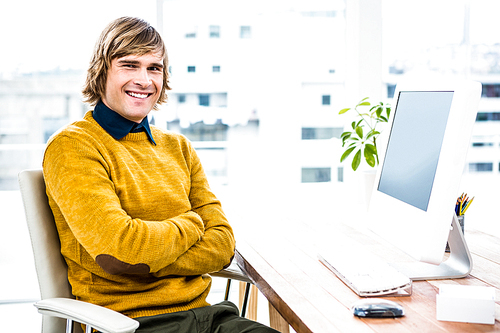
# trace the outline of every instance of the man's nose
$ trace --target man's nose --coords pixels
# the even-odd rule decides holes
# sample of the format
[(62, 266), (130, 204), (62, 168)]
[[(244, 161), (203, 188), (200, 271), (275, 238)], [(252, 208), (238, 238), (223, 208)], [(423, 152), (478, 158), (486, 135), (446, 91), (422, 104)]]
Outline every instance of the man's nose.
[(143, 87), (146, 87), (150, 85), (151, 83), (152, 82), (150, 77), (146, 68), (142, 69), (142, 68), (137, 71), (137, 74), (134, 80), (134, 83)]

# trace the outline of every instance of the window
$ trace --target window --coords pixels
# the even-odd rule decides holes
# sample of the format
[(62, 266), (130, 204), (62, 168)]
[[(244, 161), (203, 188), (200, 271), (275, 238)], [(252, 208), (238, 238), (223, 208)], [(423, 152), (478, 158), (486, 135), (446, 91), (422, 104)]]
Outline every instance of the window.
[(492, 147), (493, 145), (493, 143), (491, 142), (473, 142), (472, 145), (472, 147)]
[(492, 172), (493, 170), (493, 163), (486, 163), (482, 162), (484, 163), (469, 163), (469, 172)]
[[(202, 123), (204, 122), (199, 122), (192, 124), (187, 128), (181, 128), (180, 132), (187, 137), (190, 141), (226, 141), (228, 132), (229, 126), (218, 121), (214, 125), (206, 124)], [(216, 147), (212, 149), (217, 149)]]
[(328, 182), (332, 181), (331, 180), (331, 168), (327, 167), (322, 167), (324, 168), (302, 168), (302, 183)]
[(343, 167), (338, 167), (337, 170), (337, 181), (339, 182), (343, 182), (344, 180), (344, 174), (343, 170), (344, 171)]
[(396, 85), (394, 84), (387, 84), (387, 96), (388, 98), (392, 98), (394, 97), (395, 89), (396, 89)]
[(192, 73), (196, 72), (196, 67), (194, 66), (188, 66), (187, 71), (188, 73)]
[(189, 39), (192, 38), (196, 38), (197, 34), (197, 30), (198, 30), (197, 26), (193, 25), (192, 25), (187, 28), (187, 32), (185, 34), (185, 38)]
[(251, 27), (249, 26), (240, 26), (240, 38), (242, 39), (246, 39), (251, 38)]
[(220, 38), (220, 26), (216, 25), (211, 25), (209, 28), (209, 37), (212, 38)]
[(179, 94), (177, 97), (178, 103), (185, 103), (186, 101), (186, 95), (184, 94)]
[(331, 96), (329, 95), (323, 95), (322, 98), (322, 105), (330, 105), (331, 103)]
[(334, 128), (334, 127), (315, 128), (303, 127), (302, 130), (302, 140), (322, 140), (334, 138), (339, 138), (343, 131), (343, 128), (339, 127)]
[(197, 96), (199, 97), (199, 105), (202, 106), (209, 106), (210, 104), (210, 96), (207, 94), (201, 94)]
[(500, 121), (500, 112), (478, 112), (476, 118), (476, 122), (491, 121)]
[(498, 84), (483, 84), (482, 87), (482, 97), (495, 98), (496, 98), (500, 97), (500, 84), (496, 83)]
[(212, 72), (217, 73), (221, 72), (220, 71), (220, 66), (216, 65), (218, 66), (212, 66)]

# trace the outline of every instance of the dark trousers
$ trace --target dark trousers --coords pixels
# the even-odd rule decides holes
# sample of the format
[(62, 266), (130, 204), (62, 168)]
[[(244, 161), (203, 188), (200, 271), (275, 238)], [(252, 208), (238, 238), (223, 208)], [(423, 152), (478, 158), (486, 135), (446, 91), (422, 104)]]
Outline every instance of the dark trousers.
[(257, 322), (244, 318), (240, 317), (238, 309), (234, 304), (228, 301), (223, 302), (215, 305), (185, 311), (146, 317), (134, 318), (141, 323), (136, 333), (251, 333), (276, 333), (277, 331)]

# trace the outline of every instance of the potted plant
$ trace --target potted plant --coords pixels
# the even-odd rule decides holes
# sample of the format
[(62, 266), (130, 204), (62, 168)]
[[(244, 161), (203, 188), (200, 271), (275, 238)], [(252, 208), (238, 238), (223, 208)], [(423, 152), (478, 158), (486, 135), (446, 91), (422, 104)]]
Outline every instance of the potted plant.
[(341, 135), (342, 145), (345, 149), (340, 161), (343, 162), (349, 155), (354, 154), (351, 165), (352, 169), (356, 172), (363, 158), (370, 167), (374, 167), (379, 164), (377, 145), (377, 139), (380, 134), (376, 126), (380, 123), (387, 123), (389, 119), (391, 111), (391, 105), (381, 102), (377, 104), (373, 105), (369, 102), (368, 97), (361, 100), (354, 108), (345, 108), (339, 111), (340, 116), (352, 110), (355, 112), (354, 119), (351, 124), (352, 130), (344, 131)]

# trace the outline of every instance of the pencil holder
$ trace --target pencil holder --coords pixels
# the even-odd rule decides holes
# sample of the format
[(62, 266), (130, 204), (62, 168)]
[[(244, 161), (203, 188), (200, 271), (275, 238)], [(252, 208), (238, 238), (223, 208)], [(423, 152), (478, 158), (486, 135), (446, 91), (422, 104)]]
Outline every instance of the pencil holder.
[(461, 215), (457, 217), (459, 224), (461, 228), (463, 235), (464, 233), (464, 215)]

